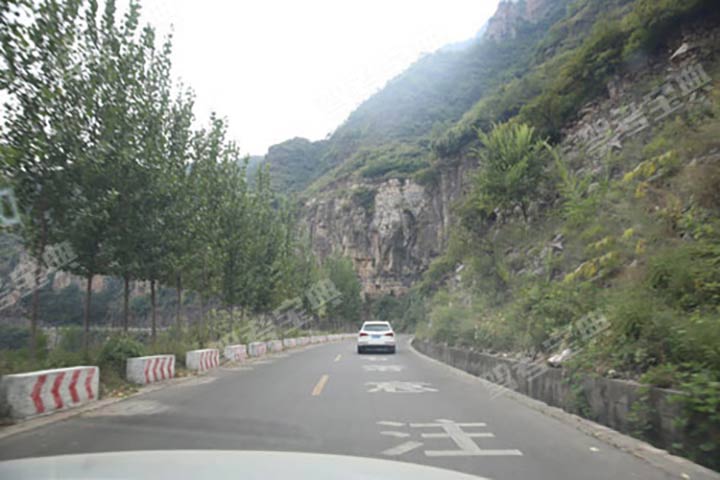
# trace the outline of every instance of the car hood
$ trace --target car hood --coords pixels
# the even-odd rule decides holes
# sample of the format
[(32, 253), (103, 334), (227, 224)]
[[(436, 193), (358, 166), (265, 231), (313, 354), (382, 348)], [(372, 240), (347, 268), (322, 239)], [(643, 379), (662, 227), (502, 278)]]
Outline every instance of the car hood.
[(138, 479), (169, 480), (210, 478), (217, 479), (282, 479), (286, 478), (322, 480), (326, 479), (357, 480), (376, 479), (399, 480), (477, 480), (481, 478), (451, 471), (407, 463), (359, 457), (321, 454), (253, 451), (180, 450), (160, 451), (118, 452), (69, 455), (32, 458), (0, 462), (0, 478), (15, 479)]

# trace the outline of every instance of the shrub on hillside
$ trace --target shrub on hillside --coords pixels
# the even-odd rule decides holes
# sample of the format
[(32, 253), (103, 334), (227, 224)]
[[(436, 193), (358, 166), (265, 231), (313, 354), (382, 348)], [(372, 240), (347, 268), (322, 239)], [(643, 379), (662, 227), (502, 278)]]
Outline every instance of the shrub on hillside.
[(124, 375), (127, 358), (143, 356), (144, 352), (143, 345), (129, 337), (124, 335), (117, 335), (110, 338), (105, 342), (100, 351), (97, 360), (99, 366), (103, 369), (108, 369), (119, 375)]

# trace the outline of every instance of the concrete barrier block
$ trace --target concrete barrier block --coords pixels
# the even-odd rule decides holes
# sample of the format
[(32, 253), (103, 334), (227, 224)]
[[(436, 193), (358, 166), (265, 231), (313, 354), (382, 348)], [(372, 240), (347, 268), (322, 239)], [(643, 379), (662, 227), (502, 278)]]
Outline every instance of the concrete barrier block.
[(241, 344), (239, 345), (230, 345), (225, 347), (224, 352), (224, 356), (226, 359), (235, 361), (239, 362), (244, 361), (247, 357), (247, 346)]
[(297, 343), (295, 338), (286, 338), (288, 339), (283, 339), (282, 342), (284, 348), (292, 348), (296, 347)]
[(311, 342), (310, 341), (309, 337), (299, 337), (295, 339), (296, 341), (296, 345), (299, 346), (304, 346), (309, 344)]
[(134, 383), (143, 385), (174, 378), (175, 374), (175, 355), (156, 355), (150, 356), (128, 358), (126, 364), (126, 376), (127, 380)]
[(276, 353), (277, 352), (281, 352), (283, 349), (283, 344), (281, 340), (271, 340), (266, 343), (268, 351)]
[(253, 342), (248, 345), (248, 352), (249, 356), (254, 357), (259, 357), (265, 355), (267, 352), (267, 346), (265, 342)]
[(99, 391), (99, 368), (95, 366), (80, 366), (74, 367), (5, 375), (0, 380), (0, 404), (12, 418), (21, 419), (68, 409), (82, 405), (98, 399)]
[(186, 367), (190, 370), (201, 372), (203, 372), (219, 366), (219, 350), (215, 349), (203, 349), (199, 350), (189, 351), (186, 354)]

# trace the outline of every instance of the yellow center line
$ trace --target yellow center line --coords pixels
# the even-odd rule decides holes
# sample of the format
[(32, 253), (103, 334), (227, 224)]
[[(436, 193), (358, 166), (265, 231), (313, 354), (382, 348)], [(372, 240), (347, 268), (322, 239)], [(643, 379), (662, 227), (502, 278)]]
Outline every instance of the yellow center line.
[(343, 354), (339, 354), (335, 357), (334, 362), (338, 362), (341, 359), (342, 355)]
[(312, 392), (312, 396), (319, 396), (322, 392), (323, 389), (329, 378), (330, 377), (327, 374), (323, 375), (315, 386)]

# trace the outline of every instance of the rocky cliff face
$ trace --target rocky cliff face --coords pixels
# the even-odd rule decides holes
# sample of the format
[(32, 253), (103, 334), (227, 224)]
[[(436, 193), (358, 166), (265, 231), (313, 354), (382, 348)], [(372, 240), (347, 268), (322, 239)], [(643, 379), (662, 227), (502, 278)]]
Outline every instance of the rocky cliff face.
[(544, 16), (553, 0), (502, 0), (498, 6), (498, 9), (493, 17), (489, 20), (486, 32), (484, 37), (500, 41), (510, 38), (515, 38), (519, 25), (523, 22), (527, 22), (534, 23), (538, 21)]
[(446, 244), (451, 218), (450, 212), (453, 202), (460, 196), (471, 162), (460, 162), (443, 172), (435, 185), (426, 187), (407, 179), (391, 179), (375, 182), (346, 181), (306, 202), (304, 222), (309, 230), (314, 251), (321, 259), (334, 253), (351, 258), (361, 279), (365, 295), (371, 298), (386, 294), (402, 295), (428, 266), (434, 257), (441, 254)]

